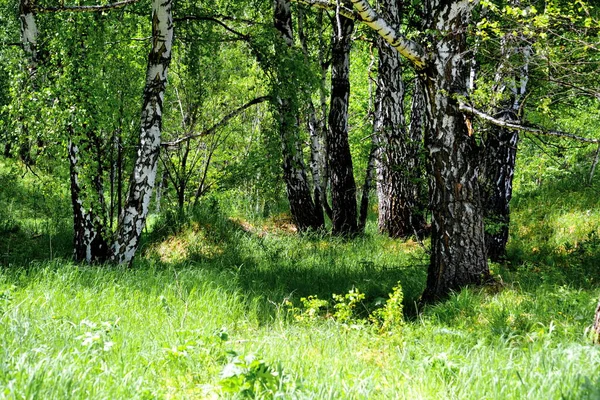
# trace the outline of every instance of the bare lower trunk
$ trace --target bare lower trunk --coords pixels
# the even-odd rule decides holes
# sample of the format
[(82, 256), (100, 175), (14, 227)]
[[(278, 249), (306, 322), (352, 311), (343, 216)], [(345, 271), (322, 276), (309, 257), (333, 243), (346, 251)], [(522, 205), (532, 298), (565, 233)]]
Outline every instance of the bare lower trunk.
[(71, 141), (68, 142), (68, 154), (70, 169), (71, 198), (73, 210), (74, 240), (74, 261), (91, 263), (96, 262), (105, 262), (108, 252), (108, 246), (103, 236), (104, 230), (99, 220), (95, 216), (92, 210), (86, 210), (81, 199), (81, 188), (78, 181), (78, 147)]
[(309, 121), (310, 149), (311, 153), (310, 160), (310, 166), (313, 184), (313, 195), (315, 208), (315, 212), (321, 214), (321, 218), (324, 220), (323, 212), (325, 208), (326, 198), (323, 182), (324, 158), (324, 148), (322, 144), (322, 137), (313, 104), (309, 104)]
[[(444, 29), (457, 33), (438, 38), (430, 66), (421, 72), (421, 81), (423, 85), (429, 119), (425, 141), (429, 157), (430, 187), (430, 204), (432, 211), (431, 257), (426, 289), (423, 295), (424, 302), (446, 297), (451, 290), (456, 290), (470, 284), (482, 284), (489, 276), (484, 238), (483, 214), (478, 183), (478, 148), (474, 137), (455, 97), (467, 94), (468, 67), (465, 61), (466, 39), (466, 29), (470, 15), (470, 0), (461, 0), (445, 3), (440, 0), (431, 0), (436, 6), (433, 18), (429, 22), (431, 28), (444, 24)], [(448, 20), (448, 14), (454, 14), (454, 19)]]
[(119, 220), (119, 226), (112, 250), (112, 259), (114, 263), (123, 264), (131, 262), (136, 252), (148, 212), (151, 195), (155, 184), (161, 139), (161, 135), (164, 93), (166, 87), (168, 66), (170, 62), (173, 37), (173, 31), (171, 7), (171, 0), (152, 0), (152, 25), (153, 47), (149, 55), (141, 119), (140, 143), (131, 179), (128, 197), (124, 208)]
[(376, 162), (375, 158), (376, 150), (376, 145), (377, 144), (373, 143), (369, 155), (365, 176), (365, 180), (362, 189), (362, 194), (360, 203), (359, 216), (358, 229), (360, 233), (364, 232), (368, 215), (368, 209), (370, 198), (370, 193), (373, 187), (373, 178), (375, 167)]
[(408, 153), (412, 155), (408, 161), (411, 173), (410, 175), (411, 183), (410, 190), (413, 191), (410, 197), (413, 200), (411, 218), (411, 225), (418, 235), (426, 229), (426, 221), (425, 212), (427, 205), (427, 195), (424, 158), (425, 152), (423, 140), (426, 129), (426, 109), (423, 89), (419, 78), (415, 78), (413, 92), (410, 123), (408, 128), (409, 134), (409, 148)]
[(337, 16), (337, 20), (334, 26), (332, 54), (332, 85), (328, 129), (326, 138), (327, 154), (327, 166), (329, 177), (332, 201), (332, 221), (334, 234), (349, 235), (355, 234), (358, 230), (357, 219), (356, 189), (353, 173), (353, 169), (348, 137), (348, 110), (350, 89), (349, 72), (349, 58), (354, 22), (342, 16)]

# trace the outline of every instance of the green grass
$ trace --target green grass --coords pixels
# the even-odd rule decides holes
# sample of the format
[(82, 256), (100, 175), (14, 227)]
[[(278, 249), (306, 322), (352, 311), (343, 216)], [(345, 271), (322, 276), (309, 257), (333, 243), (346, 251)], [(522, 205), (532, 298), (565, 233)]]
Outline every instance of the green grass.
[[(598, 199), (592, 195), (598, 187), (572, 184), (572, 176), (516, 193), (508, 263), (491, 265), (502, 286), (465, 289), (439, 304), (417, 309), (417, 300), (424, 287), (427, 264), (426, 252), (416, 243), (393, 240), (377, 235), (374, 222), (370, 220), (366, 235), (349, 241), (316, 234), (299, 237), (287, 231), (283, 217), (245, 221), (240, 213), (232, 220), (217, 202), (205, 202), (200, 210), (184, 217), (169, 213), (153, 217), (139, 256), (132, 268), (73, 265), (69, 260), (69, 221), (27, 201), (28, 181), (10, 195), (24, 205), (11, 221), (16, 228), (1, 233), (4, 261), (0, 266), (0, 399), (184, 399), (237, 398), (358, 399), (600, 399), (600, 348), (591, 344), (589, 331), (598, 294), (597, 280), (600, 254)], [(404, 296), (404, 322), (382, 327), (367, 320), (400, 281)], [(332, 294), (346, 294), (355, 288), (365, 295), (346, 320), (340, 317)], [(306, 297), (314, 295), (328, 304), (318, 309)], [(46, 227), (51, 220), (63, 222), (49, 232)], [(49, 238), (57, 243), (50, 258)]]

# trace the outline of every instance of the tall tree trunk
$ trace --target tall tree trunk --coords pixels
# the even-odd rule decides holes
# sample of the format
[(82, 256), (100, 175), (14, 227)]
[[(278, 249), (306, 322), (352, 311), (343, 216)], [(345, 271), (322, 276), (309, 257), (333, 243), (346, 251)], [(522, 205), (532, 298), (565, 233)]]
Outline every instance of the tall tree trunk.
[[(486, 230), (486, 245), (488, 257), (493, 261), (499, 262), (503, 260), (506, 254), (506, 247), (509, 235), (510, 211), (509, 203), (512, 197), (512, 186), (519, 135), (517, 131), (493, 125), (488, 128), (488, 132), (483, 141), (484, 147), (482, 157), (482, 173), (480, 179), (485, 216)], [(503, 60), (498, 67), (494, 92), (501, 93), (510, 92), (495, 109), (493, 113), (495, 117), (501, 120), (516, 123), (520, 122), (520, 109), (526, 96), (528, 77), (528, 69), (531, 47), (527, 45), (521, 40), (516, 43), (509, 43), (514, 37), (508, 35), (503, 38), (502, 47)], [(518, 59), (521, 64), (517, 69), (514, 65), (509, 65), (509, 59)]]
[[(81, 188), (78, 181), (78, 148), (70, 139), (68, 145), (68, 154), (70, 170), (71, 199), (73, 209), (74, 239), (73, 243), (74, 247), (74, 261), (91, 263), (96, 262), (105, 262), (108, 252), (108, 245), (103, 236), (104, 233), (102, 224), (96, 217), (92, 210), (87, 211), (83, 205), (81, 198)], [(70, 127), (70, 134), (72, 137), (72, 128)]]
[[(324, 125), (323, 120), (319, 120), (315, 107), (312, 100), (308, 99), (308, 114), (307, 123), (310, 141), (310, 162), (309, 166), (311, 172), (313, 188), (313, 195), (315, 207), (315, 212), (321, 214), (321, 218), (324, 220), (323, 212), (327, 209), (327, 203), (325, 187), (323, 183), (323, 178), (325, 166), (324, 135)], [(302, 10), (298, 10), (298, 34), (304, 56), (306, 63), (309, 63), (309, 54), (306, 39), (304, 32), (304, 15)]]
[(414, 201), (411, 216), (411, 225), (418, 235), (426, 229), (426, 221), (425, 212), (427, 205), (427, 191), (426, 186), (424, 157), (425, 151), (423, 143), (424, 133), (426, 130), (426, 111), (425, 100), (422, 86), (418, 76), (413, 83), (413, 92), (409, 128), (408, 126), (409, 146), (408, 152), (412, 155), (407, 161), (411, 175), (411, 188), (413, 192), (410, 198)]
[(129, 263), (135, 255), (148, 212), (152, 191), (155, 185), (159, 152), (160, 150), (163, 108), (163, 102), (167, 79), (168, 66), (170, 62), (173, 37), (172, 0), (152, 0), (152, 27), (153, 47), (149, 54), (141, 118), (140, 143), (125, 206), (119, 220), (119, 225), (116, 237), (112, 250), (112, 261), (119, 264)]
[(428, 153), (428, 171), (430, 175), (430, 205), (432, 209), (432, 225), (431, 256), (426, 288), (422, 297), (423, 301), (430, 301), (447, 296), (450, 291), (472, 284), (482, 283), (489, 275), (484, 239), (483, 220), (478, 182), (478, 147), (467, 120), (460, 111), (459, 98), (467, 95), (468, 66), (465, 61), (467, 46), (466, 36), (474, 3), (470, 0), (424, 0), (423, 5), (423, 32), (430, 32), (426, 47), (403, 36), (386, 21), (376, 14), (367, 0), (351, 0), (364, 22), (373, 29), (412, 63), (422, 83), (427, 115), (425, 142)]
[[(33, 88), (35, 88), (35, 79), (37, 74), (38, 60), (37, 41), (39, 33), (36, 22), (34, 10), (34, 3), (30, 0), (20, 0), (19, 7), (19, 12), (21, 43), (22, 47), (27, 56), (27, 69), (30, 87), (28, 88), (25, 82), (22, 90), (27, 93)], [(22, 113), (19, 117), (21, 142), (19, 146), (19, 156), (26, 165), (31, 165), (35, 163), (31, 155), (31, 145), (29, 135), (29, 127), (25, 117)]]
[[(297, 100), (293, 93), (298, 88), (290, 88), (287, 82), (292, 82), (285, 68), (278, 68), (278, 81), (284, 83), (278, 96), (279, 129), (282, 147), (283, 165), (283, 175), (292, 216), (299, 231), (305, 231), (311, 229), (320, 229), (325, 225), (321, 205), (316, 205), (312, 197), (302, 151), (298, 123), (298, 111)], [(294, 43), (292, 25), (291, 9), (289, 0), (274, 0), (274, 24), (285, 44), (279, 44), (279, 53), (290, 51)]]
[(354, 26), (353, 20), (337, 15), (333, 30), (331, 71), (331, 97), (328, 123), (329, 127), (326, 137), (327, 163), (332, 201), (332, 222), (334, 234), (349, 235), (355, 234), (358, 230), (357, 217), (356, 188), (353, 173), (353, 168), (348, 137), (348, 112), (350, 88), (349, 74), (350, 70), (350, 51)]
[(369, 153), (366, 172), (365, 173), (365, 180), (362, 189), (362, 193), (360, 203), (359, 213), (358, 228), (359, 232), (364, 233), (365, 228), (368, 215), (368, 209), (370, 198), (370, 193), (373, 186), (373, 178), (375, 167), (376, 162), (375, 158), (375, 154), (377, 150), (377, 145), (373, 139), (372, 147)]
[[(375, 128), (379, 146), (377, 157), (377, 173), (379, 208), (379, 231), (393, 237), (406, 237), (422, 229), (423, 221), (417, 214), (415, 195), (418, 191), (419, 172), (417, 168), (420, 146), (420, 138), (413, 142), (406, 128), (404, 113), (404, 102), (405, 90), (403, 81), (400, 54), (382, 38), (378, 37), (379, 64), (377, 82), (377, 103)], [(397, 1), (385, 0), (381, 3), (381, 15), (397, 29), (400, 23), (401, 13)]]
[(419, 73), (423, 85), (429, 121), (425, 141), (429, 156), (430, 186), (430, 203), (432, 210), (432, 224), (431, 257), (426, 288), (422, 298), (425, 302), (445, 297), (449, 292), (471, 284), (481, 284), (489, 275), (484, 238), (483, 213), (478, 182), (478, 146), (464, 116), (459, 110), (457, 96), (466, 96), (469, 70), (465, 57), (467, 28), (471, 12), (471, 0), (430, 0), (428, 28), (453, 34), (440, 34), (434, 38), (430, 65)]
[[(327, 124), (328, 115), (327, 94), (327, 78), (330, 65), (330, 61), (328, 61), (326, 52), (332, 48), (326, 41), (324, 33), (325, 28), (319, 29), (319, 43), (318, 58), (320, 69), (319, 96), (319, 105), (320, 115), (319, 122), (321, 139), (324, 144), (323, 161), (323, 176), (322, 181), (323, 207), (329, 219), (333, 220), (333, 213), (327, 197), (329, 181), (329, 173), (327, 165), (327, 154), (326, 147), (328, 127)], [(324, 9), (319, 9), (317, 16), (317, 25), (323, 27), (323, 21)]]
[(21, 43), (23, 48), (29, 59), (29, 71), (31, 76), (35, 75), (35, 71), (37, 67), (37, 45), (38, 31), (33, 8), (33, 2), (30, 0), (21, 0), (19, 10), (20, 27), (21, 31)]
[[(512, 197), (512, 183), (514, 174), (518, 137), (518, 131), (495, 126), (490, 126), (484, 142), (484, 148), (482, 164), (482, 175), (480, 182), (484, 207), (486, 228), (485, 238), (488, 258), (498, 263), (504, 259), (506, 252), (506, 246), (509, 235), (510, 212), (509, 203)], [(495, 117), (503, 121), (516, 122), (520, 120), (513, 109), (509, 108), (496, 113)]]

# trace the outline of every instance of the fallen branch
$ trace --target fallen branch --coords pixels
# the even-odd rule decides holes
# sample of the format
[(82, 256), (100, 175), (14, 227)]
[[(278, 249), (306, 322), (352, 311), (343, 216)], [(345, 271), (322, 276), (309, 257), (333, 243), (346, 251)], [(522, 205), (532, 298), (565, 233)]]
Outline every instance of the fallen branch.
[(248, 108), (254, 105), (270, 100), (272, 98), (269, 96), (262, 96), (251, 101), (232, 111), (224, 117), (217, 123), (210, 128), (202, 132), (185, 136), (169, 142), (163, 142), (161, 145), (165, 147), (173, 147), (179, 144), (192, 139), (210, 135), (214, 133), (218, 129), (227, 124), (231, 119), (235, 117)]

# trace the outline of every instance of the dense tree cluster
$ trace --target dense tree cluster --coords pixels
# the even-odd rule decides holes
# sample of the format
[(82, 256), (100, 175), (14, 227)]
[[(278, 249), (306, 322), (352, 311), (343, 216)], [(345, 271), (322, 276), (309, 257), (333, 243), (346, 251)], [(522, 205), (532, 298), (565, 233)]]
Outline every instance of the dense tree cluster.
[[(298, 231), (324, 230), (330, 220), (332, 234), (354, 236), (364, 230), (370, 188), (376, 185), (380, 232), (399, 238), (431, 234), (430, 263), (424, 301), (434, 300), (464, 286), (489, 281), (488, 258), (500, 262), (505, 253), (519, 131), (565, 137), (594, 144), (598, 139), (557, 131), (551, 116), (571, 106), (597, 110), (600, 99), (596, 73), (599, 60), (600, 11), (590, 1), (536, 0), (383, 0), (377, 3), (364, 0), (257, 0), (204, 2), (128, 0), (112, 3), (3, 0), (2, 63), (0, 67), (1, 137), (5, 157), (19, 158), (25, 165), (50, 167), (69, 175), (73, 210), (75, 257), (78, 261), (128, 263), (133, 259), (153, 200), (156, 210), (166, 196), (182, 210), (213, 189), (240, 187), (258, 203), (277, 198), (284, 189), (290, 212)], [(365, 178), (362, 204), (357, 204), (359, 178)]]

